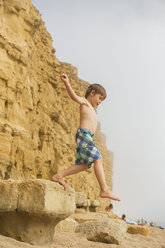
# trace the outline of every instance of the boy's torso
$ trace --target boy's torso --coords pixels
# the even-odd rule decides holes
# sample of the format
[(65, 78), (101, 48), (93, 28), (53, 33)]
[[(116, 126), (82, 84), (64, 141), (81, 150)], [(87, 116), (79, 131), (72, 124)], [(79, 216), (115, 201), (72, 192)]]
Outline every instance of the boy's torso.
[(81, 104), (80, 107), (80, 128), (85, 128), (92, 132), (93, 133), (95, 133), (97, 126), (97, 117), (96, 112), (90, 103), (88, 104)]

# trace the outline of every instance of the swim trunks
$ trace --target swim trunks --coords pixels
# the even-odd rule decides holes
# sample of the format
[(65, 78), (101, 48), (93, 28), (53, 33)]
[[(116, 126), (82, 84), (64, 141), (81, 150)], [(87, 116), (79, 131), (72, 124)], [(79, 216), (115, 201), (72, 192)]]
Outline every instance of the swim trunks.
[(88, 165), (89, 169), (90, 168), (93, 162), (98, 159), (101, 159), (102, 157), (97, 147), (94, 142), (92, 136), (93, 138), (94, 134), (88, 130), (84, 128), (79, 128), (77, 131), (76, 135), (77, 151), (75, 164), (77, 165), (82, 164)]

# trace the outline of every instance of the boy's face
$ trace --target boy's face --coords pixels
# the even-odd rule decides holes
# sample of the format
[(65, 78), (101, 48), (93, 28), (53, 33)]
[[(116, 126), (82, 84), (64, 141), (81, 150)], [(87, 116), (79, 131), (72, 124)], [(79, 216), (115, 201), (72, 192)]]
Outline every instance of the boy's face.
[(95, 94), (95, 92), (92, 92), (91, 97), (92, 95), (91, 102), (91, 103), (94, 108), (97, 107), (98, 107), (99, 103), (100, 105), (101, 103), (104, 99), (104, 97), (100, 94)]

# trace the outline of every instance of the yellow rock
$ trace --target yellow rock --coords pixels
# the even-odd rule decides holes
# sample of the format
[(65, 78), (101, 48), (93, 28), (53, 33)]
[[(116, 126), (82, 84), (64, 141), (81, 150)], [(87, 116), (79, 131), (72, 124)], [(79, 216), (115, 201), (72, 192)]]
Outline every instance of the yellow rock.
[(82, 214), (86, 212), (87, 211), (83, 208), (76, 208), (75, 213), (78, 214)]
[(86, 195), (82, 192), (75, 192), (76, 206), (79, 207), (83, 207), (87, 200), (87, 199)]
[(140, 234), (146, 236), (149, 234), (149, 228), (147, 226), (133, 225), (128, 224), (127, 227), (128, 225), (127, 231), (128, 233), (135, 234)]
[(60, 232), (75, 232), (76, 228), (78, 225), (78, 224), (75, 220), (70, 218), (69, 216), (67, 219), (66, 217), (66, 219), (59, 222), (55, 227), (55, 233)]
[[(42, 245), (53, 241), (54, 229), (55, 225), (61, 220), (66, 218), (71, 214), (75, 212), (75, 193), (73, 188), (69, 187), (64, 191), (63, 187), (57, 183), (46, 180), (41, 179), (33, 180), (0, 180), (0, 233), (22, 241), (31, 243), (32, 244), (38, 244)], [(76, 223), (73, 219), (69, 221), (65, 221), (65, 230), (68, 230), (69, 226), (73, 229), (76, 228)], [(64, 225), (62, 228), (64, 229)]]
[(18, 183), (19, 182), (10, 180), (11, 181), (5, 180), (0, 180), (0, 212), (13, 212), (17, 209), (18, 201)]
[(124, 239), (126, 234), (127, 228), (126, 224), (124, 222), (116, 223), (113, 219), (107, 218), (108, 219), (103, 219), (92, 221), (87, 221), (83, 223), (82, 223), (76, 228), (76, 232), (80, 232), (85, 234), (88, 240), (98, 242), (108, 243), (115, 244), (121, 244), (122, 240)]

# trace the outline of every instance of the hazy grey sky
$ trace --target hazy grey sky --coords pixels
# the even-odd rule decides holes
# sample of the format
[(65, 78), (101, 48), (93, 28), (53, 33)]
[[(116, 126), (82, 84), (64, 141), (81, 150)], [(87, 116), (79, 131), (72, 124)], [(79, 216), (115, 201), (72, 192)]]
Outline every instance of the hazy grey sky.
[(129, 219), (145, 218), (147, 220), (165, 223), (165, 111), (165, 71), (164, 67), (165, 61), (165, 1), (161, 0), (57, 0), (32, 0), (32, 2), (40, 12), (47, 28), (53, 39), (57, 57), (60, 61), (64, 61), (72, 64), (78, 68), (79, 72), (79, 77), (91, 83), (102, 83), (107, 90), (108, 98), (99, 106), (98, 115), (102, 130), (106, 135), (108, 148), (114, 152), (113, 187), (114, 192), (122, 199), (122, 203), (114, 203), (114, 211), (120, 215), (125, 213)]

